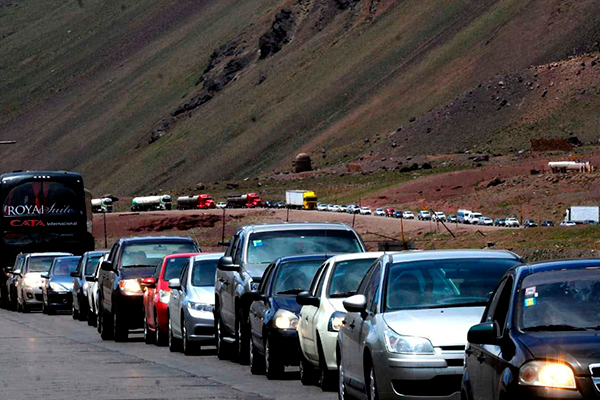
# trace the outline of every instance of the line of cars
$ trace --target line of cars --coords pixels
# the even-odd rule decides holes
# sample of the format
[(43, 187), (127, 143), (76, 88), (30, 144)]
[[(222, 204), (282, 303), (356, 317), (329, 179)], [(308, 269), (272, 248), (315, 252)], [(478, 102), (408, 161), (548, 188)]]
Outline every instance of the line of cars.
[[(65, 297), (46, 300), (49, 307), (72, 307), (73, 317), (97, 324), (103, 340), (125, 341), (133, 330), (143, 332), (147, 344), (168, 345), (170, 350), (194, 355), (203, 345), (217, 345), (217, 357), (249, 365), (252, 374), (264, 374), (270, 379), (280, 379), (288, 366), (299, 366), (302, 385), (318, 384), (325, 390), (337, 390), (340, 399), (355, 397), (370, 399), (406, 398), (416, 399), (600, 398), (600, 260), (560, 261), (529, 265), (512, 252), (484, 250), (368, 252), (359, 235), (345, 224), (292, 223), (243, 226), (235, 233), (225, 253), (202, 253), (192, 239), (173, 237), (128, 238), (119, 240), (109, 252), (90, 252), (79, 258), (64, 253), (20, 255), (14, 267), (19, 266), (21, 278), (46, 280), (46, 290), (65, 292), (70, 286), (64, 276), (72, 277), (72, 301)], [(44, 257), (49, 269), (38, 267)], [(95, 301), (85, 303), (85, 293)]]

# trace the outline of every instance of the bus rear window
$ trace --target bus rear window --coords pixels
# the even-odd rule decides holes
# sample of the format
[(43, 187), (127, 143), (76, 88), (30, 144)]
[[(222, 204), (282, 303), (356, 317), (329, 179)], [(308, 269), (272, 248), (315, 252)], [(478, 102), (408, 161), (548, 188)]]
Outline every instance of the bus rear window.
[(6, 217), (16, 217), (47, 216), (51, 215), (64, 216), (74, 216), (81, 215), (83, 211), (81, 207), (83, 203), (77, 194), (67, 186), (59, 182), (43, 181), (28, 182), (15, 187), (9, 192), (5, 199), (3, 206), (3, 215)]

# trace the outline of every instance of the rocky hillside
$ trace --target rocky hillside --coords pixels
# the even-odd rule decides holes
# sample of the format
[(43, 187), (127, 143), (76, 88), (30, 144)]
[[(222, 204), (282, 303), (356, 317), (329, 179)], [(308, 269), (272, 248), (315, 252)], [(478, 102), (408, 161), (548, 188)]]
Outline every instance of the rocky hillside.
[[(595, 0), (285, 0), (122, 0), (114, 3), (97, 0), (36, 1), (0, 0), (0, 140), (17, 139), (17, 145), (1, 148), (0, 170), (47, 168), (73, 169), (84, 173), (91, 188), (126, 194), (138, 194), (210, 180), (245, 177), (288, 168), (293, 157), (300, 149), (318, 155), (317, 167), (349, 161), (361, 155), (384, 153), (382, 141), (364, 140), (379, 134), (389, 146), (388, 135), (397, 131), (396, 147), (402, 154), (456, 151), (476, 146), (498, 152), (527, 142), (521, 132), (528, 129), (527, 117), (543, 121), (529, 136), (543, 137), (575, 133), (581, 138), (592, 138), (598, 111), (593, 89), (587, 86), (567, 95), (577, 99), (546, 104), (564, 82), (548, 81), (529, 68), (596, 51), (600, 34), (600, 3)], [(443, 109), (456, 107), (457, 101), (472, 105), (465, 130), (457, 112), (449, 129), (444, 130)], [(514, 99), (527, 99), (529, 91), (539, 100), (524, 108)], [(554, 121), (569, 118), (561, 132)], [(594, 68), (591, 57), (581, 73)]]

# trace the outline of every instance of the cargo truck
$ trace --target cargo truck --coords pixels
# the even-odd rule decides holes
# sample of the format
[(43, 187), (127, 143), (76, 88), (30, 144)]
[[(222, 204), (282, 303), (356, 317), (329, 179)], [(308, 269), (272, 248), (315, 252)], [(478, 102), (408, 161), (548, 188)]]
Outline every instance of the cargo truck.
[(249, 193), (247, 194), (231, 196), (228, 196), (227, 201), (227, 208), (254, 208), (262, 206), (262, 201), (257, 193)]
[(317, 203), (317, 195), (313, 191), (305, 190), (287, 190), (286, 193), (286, 207), (289, 208), (309, 210), (313, 210), (316, 209)]
[(98, 199), (93, 199), (91, 200), (92, 212), (95, 213), (109, 213), (113, 211), (113, 200), (110, 198), (100, 198)]
[(600, 221), (600, 207), (596, 206), (572, 206), (566, 210), (565, 215), (564, 221), (569, 221), (574, 222), (579, 224), (584, 223), (594, 223), (598, 224)]
[(207, 209), (216, 208), (215, 202), (210, 195), (206, 194), (199, 194), (201, 195), (185, 196), (179, 197), (177, 200), (177, 208), (181, 210), (190, 209)]
[(172, 206), (172, 199), (170, 195), (161, 195), (157, 196), (153, 196), (137, 197), (132, 200), (131, 211), (150, 211), (171, 210)]

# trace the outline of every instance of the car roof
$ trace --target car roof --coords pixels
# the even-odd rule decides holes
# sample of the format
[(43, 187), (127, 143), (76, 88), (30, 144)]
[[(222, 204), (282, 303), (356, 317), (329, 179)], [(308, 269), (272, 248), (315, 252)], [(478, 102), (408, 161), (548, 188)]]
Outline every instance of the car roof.
[(224, 256), (225, 253), (221, 252), (216, 252), (218, 253), (205, 253), (199, 254), (193, 257), (193, 260), (196, 261), (206, 260), (219, 259)]
[(120, 238), (119, 241), (120, 243), (129, 242), (148, 242), (171, 241), (190, 241), (194, 242), (193, 238), (178, 236), (148, 236), (144, 237), (134, 237)]
[(25, 255), (28, 257), (37, 257), (54, 256), (59, 257), (63, 256), (65, 257), (72, 256), (72, 254), (71, 253), (59, 252), (43, 252), (41, 253), (30, 253)]
[(16, 177), (20, 177), (26, 175), (43, 175), (53, 177), (62, 176), (66, 176), (76, 178), (81, 178), (81, 174), (73, 172), (56, 170), (58, 171), (25, 171), (17, 172), (5, 173), (1, 175), (2, 179)]
[(95, 251), (90, 251), (83, 254), (86, 256), (103, 255), (109, 252), (108, 250), (97, 250)]
[(386, 254), (392, 254), (396, 252), (364, 252), (362, 253), (355, 253), (336, 255), (331, 257), (331, 261), (336, 262), (365, 259), (374, 258), (378, 258)]
[(323, 261), (327, 260), (333, 256), (333, 254), (321, 253), (319, 254), (307, 254), (281, 257), (275, 261), (278, 265), (279, 264), (290, 262), (306, 261), (317, 260), (323, 260)]
[(506, 259), (523, 260), (517, 255), (509, 251), (501, 250), (428, 250), (426, 251), (409, 251), (390, 254), (390, 258), (391, 262), (406, 262), (428, 260), (438, 260), (447, 259), (445, 260), (470, 258), (479, 259), (497, 259), (501, 258)]
[(81, 256), (65, 256), (63, 257), (59, 257), (55, 258), (53, 262), (56, 262), (58, 260), (77, 260), (81, 259)]
[(583, 269), (592, 267), (595, 268), (600, 268), (600, 259), (596, 258), (585, 258), (581, 259), (566, 259), (546, 261), (524, 264), (512, 268), (518, 273), (516, 274), (525, 275), (529, 275), (537, 273), (551, 271), (569, 269)]
[(249, 233), (260, 232), (280, 231), (299, 230), (337, 230), (354, 231), (351, 227), (342, 223), (325, 223), (303, 222), (296, 222), (292, 223), (285, 223), (265, 224), (249, 225), (239, 228)]

